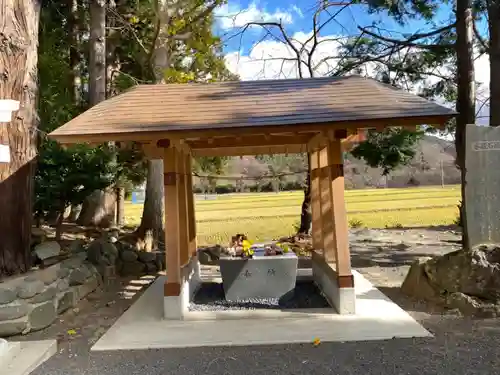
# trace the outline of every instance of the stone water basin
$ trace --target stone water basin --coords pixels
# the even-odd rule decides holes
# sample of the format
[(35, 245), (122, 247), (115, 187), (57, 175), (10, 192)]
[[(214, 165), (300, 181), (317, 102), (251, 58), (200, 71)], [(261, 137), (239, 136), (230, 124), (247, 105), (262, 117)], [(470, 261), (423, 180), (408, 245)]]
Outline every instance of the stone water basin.
[(270, 256), (264, 256), (264, 245), (253, 245), (254, 255), (251, 259), (236, 258), (224, 256), (220, 258), (219, 263), (226, 301), (239, 301), (254, 298), (271, 298), (286, 299), (292, 297), (295, 289), (297, 275), (298, 259), (295, 253), (290, 251), (282, 255)]

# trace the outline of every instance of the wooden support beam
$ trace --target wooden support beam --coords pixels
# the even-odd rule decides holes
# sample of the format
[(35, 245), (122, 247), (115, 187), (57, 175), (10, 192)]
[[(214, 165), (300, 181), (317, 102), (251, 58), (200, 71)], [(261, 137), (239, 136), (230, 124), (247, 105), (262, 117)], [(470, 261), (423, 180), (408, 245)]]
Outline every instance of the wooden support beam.
[(329, 129), (331, 130), (321, 132), (312, 137), (307, 144), (308, 151), (311, 152), (323, 149), (325, 147), (327, 147), (328, 143), (335, 140), (341, 140), (343, 144), (346, 144), (346, 150), (352, 145), (351, 141), (356, 138), (358, 133), (357, 129)]
[(408, 125), (437, 124), (442, 124), (455, 117), (454, 113), (448, 115), (415, 117), (411, 118), (398, 118), (376, 119), (370, 120), (366, 119), (353, 121), (337, 122), (328, 122), (317, 124), (270, 125), (256, 124), (252, 126), (242, 127), (233, 127), (229, 126), (208, 129), (201, 127), (187, 130), (183, 127), (173, 128), (164, 131), (160, 131), (150, 128), (140, 132), (114, 132), (95, 134), (80, 134), (76, 135), (68, 134), (62, 134), (50, 135), (51, 138), (61, 143), (74, 143), (91, 142), (102, 143), (110, 141), (137, 141), (152, 142), (153, 133), (156, 139), (163, 138), (175, 139), (198, 138), (203, 138), (225, 136), (236, 136), (262, 134), (284, 133), (284, 131), (297, 133), (306, 132), (313, 134), (323, 131), (328, 131), (333, 127), (337, 128), (348, 129), (386, 127)]
[(432, 124), (428, 125), (430, 126), (437, 129), (442, 131), (446, 130), (446, 123), (442, 123), (438, 124)]
[(166, 272), (168, 276), (168, 280), (165, 285), (164, 290), (164, 296), (176, 296), (180, 295), (181, 271), (180, 255), (179, 210), (179, 197), (177, 192), (179, 184), (177, 170), (178, 161), (177, 163), (178, 153), (174, 148), (163, 149), (164, 155), (163, 161), (164, 165), (165, 225), (166, 263)]
[(322, 148), (326, 145), (328, 140), (327, 133), (325, 132), (320, 132), (314, 136), (310, 139), (307, 145), (309, 152), (313, 152), (318, 150)]
[(333, 216), (331, 221), (333, 224), (333, 233), (336, 268), (338, 276), (339, 287), (353, 287), (353, 280), (351, 268), (351, 263), (349, 245), (349, 240), (348, 223), (345, 202), (345, 189), (344, 172), (342, 148), (340, 141), (334, 141), (329, 144), (328, 151), (328, 175), (331, 186), (331, 194)]
[(411, 132), (416, 132), (417, 130), (417, 126), (415, 125), (406, 125), (402, 127), (404, 129)]
[(218, 138), (210, 138), (210, 140), (197, 140), (188, 142), (189, 147), (194, 150), (201, 149), (226, 148), (231, 148), (246, 147), (248, 148), (256, 146), (272, 146), (295, 145), (300, 145), (307, 144), (311, 136), (308, 134), (297, 135), (261, 135), (247, 136), (245, 137), (241, 136)]
[(335, 234), (333, 226), (333, 215), (332, 202), (330, 169), (328, 162), (328, 146), (319, 151), (320, 182), (321, 215), (323, 251), (323, 255), (326, 262), (333, 262), (335, 259)]
[(177, 191), (179, 206), (179, 238), (180, 266), (183, 267), (188, 263), (190, 258), (189, 243), (189, 233), (188, 210), (187, 184), (186, 171), (186, 164), (185, 159), (189, 156), (177, 149), (176, 151), (178, 156), (176, 160), (177, 164), (178, 178), (178, 182), (179, 182)]
[(162, 138), (155, 141), (148, 142), (142, 143), (141, 147), (147, 159), (153, 160), (158, 159), (162, 159), (164, 155), (164, 149), (169, 148), (175, 148), (179, 150), (184, 153), (189, 154), (191, 151), (188, 145), (182, 140), (177, 139), (171, 140), (166, 138)]
[(188, 216), (189, 246), (189, 251), (191, 256), (195, 256), (197, 252), (196, 224), (193, 189), (192, 174), (192, 159), (189, 154), (185, 159), (186, 167), (185, 165), (186, 175), (186, 188), (187, 194), (188, 212), (187, 210)]
[(189, 154), (191, 153), (191, 149), (187, 142), (183, 139), (178, 139), (176, 140), (171, 140), (171, 144), (172, 146), (180, 151), (185, 154)]
[(322, 252), (323, 250), (322, 224), (321, 217), (320, 180), (319, 157), (319, 151), (313, 151), (310, 155), (310, 160), (311, 196), (312, 231), (312, 243), (314, 249)]
[(160, 147), (157, 146), (156, 142), (151, 142), (153, 143), (145, 143), (141, 145), (141, 147), (143, 151), (146, 158), (150, 160), (163, 159), (165, 154), (164, 148)]
[(307, 148), (306, 144), (297, 144), (295, 145), (256, 146), (246, 147), (232, 147), (216, 148), (196, 149), (192, 149), (192, 154), (194, 157), (203, 156), (235, 156), (258, 155), (283, 154), (291, 154), (307, 152)]
[(331, 140), (339, 140), (341, 141), (347, 138), (348, 136), (348, 130), (346, 129), (335, 129), (334, 132), (334, 139)]

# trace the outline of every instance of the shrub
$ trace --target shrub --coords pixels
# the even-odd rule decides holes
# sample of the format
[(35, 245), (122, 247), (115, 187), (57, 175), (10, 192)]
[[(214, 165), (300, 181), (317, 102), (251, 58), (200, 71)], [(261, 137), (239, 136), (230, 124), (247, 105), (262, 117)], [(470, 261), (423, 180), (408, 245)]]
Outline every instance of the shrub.
[(400, 223), (394, 223), (392, 224), (387, 224), (385, 227), (385, 228), (389, 229), (393, 228), (391, 229), (399, 229), (403, 228), (403, 225)]
[(231, 185), (217, 185), (215, 189), (215, 193), (218, 194), (223, 194), (234, 193), (235, 191), (235, 187)]
[(357, 219), (350, 219), (349, 222), (349, 227), (354, 228), (359, 228), (363, 226), (363, 222), (361, 220)]

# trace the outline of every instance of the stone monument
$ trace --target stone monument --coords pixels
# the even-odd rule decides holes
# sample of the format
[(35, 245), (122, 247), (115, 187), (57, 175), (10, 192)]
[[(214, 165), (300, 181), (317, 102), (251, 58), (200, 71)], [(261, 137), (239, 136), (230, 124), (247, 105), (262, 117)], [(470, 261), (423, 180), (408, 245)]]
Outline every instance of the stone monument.
[(466, 164), (466, 176), (465, 197), (467, 204), (466, 213), (469, 241), (471, 248), (481, 244), (500, 243), (500, 127), (467, 125), (466, 132), (467, 147), (465, 152)]

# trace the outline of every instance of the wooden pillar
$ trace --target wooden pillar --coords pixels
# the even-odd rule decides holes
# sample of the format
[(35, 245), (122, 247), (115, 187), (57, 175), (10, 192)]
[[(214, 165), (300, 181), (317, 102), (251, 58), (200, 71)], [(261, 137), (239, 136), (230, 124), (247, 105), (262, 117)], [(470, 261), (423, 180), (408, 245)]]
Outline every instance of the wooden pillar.
[(313, 151), (310, 155), (310, 163), (311, 193), (311, 203), (312, 225), (312, 242), (314, 250), (320, 250), (323, 254), (323, 240), (322, 233), (321, 210), (320, 187), (319, 151)]
[(188, 215), (188, 220), (189, 242), (189, 251), (192, 256), (196, 255), (197, 248), (196, 231), (196, 223), (194, 203), (193, 187), (192, 176), (192, 160), (191, 155), (187, 155), (185, 159), (186, 167), (185, 165), (186, 177), (186, 189), (187, 193)]
[(341, 141), (337, 139), (330, 142), (328, 148), (329, 174), (331, 185), (333, 217), (333, 231), (336, 267), (338, 278), (338, 283), (340, 288), (346, 288), (353, 287), (354, 283), (351, 268), (351, 263), (349, 245), (349, 238), (348, 223), (345, 202), (345, 192), (344, 171), (342, 150)]
[(179, 183), (177, 165), (178, 154), (174, 148), (164, 148), (164, 178), (165, 222), (166, 267), (167, 281), (164, 287), (164, 297), (179, 296), (181, 291), (181, 275), (180, 250), (179, 196), (177, 192)]
[(188, 155), (177, 149), (177, 154), (178, 156), (176, 160), (177, 164), (178, 176), (179, 185), (177, 191), (179, 206), (179, 233), (180, 241), (179, 245), (180, 257), (180, 263), (181, 267), (185, 266), (189, 261), (190, 257), (189, 244), (189, 235), (188, 212), (187, 182), (186, 173), (186, 159)]
[(331, 180), (329, 164), (329, 155), (328, 146), (319, 151), (320, 183), (321, 217), (323, 249), (323, 255), (326, 262), (331, 262), (335, 261), (335, 235), (333, 219), (331, 184)]

